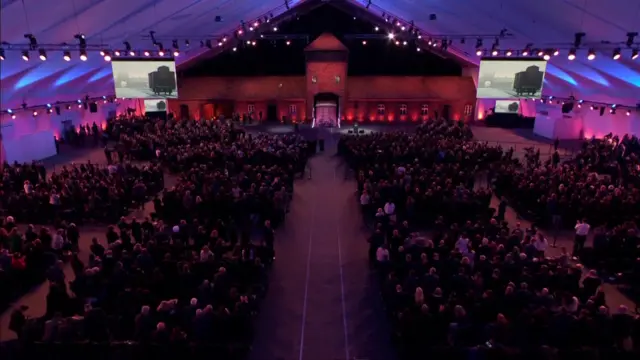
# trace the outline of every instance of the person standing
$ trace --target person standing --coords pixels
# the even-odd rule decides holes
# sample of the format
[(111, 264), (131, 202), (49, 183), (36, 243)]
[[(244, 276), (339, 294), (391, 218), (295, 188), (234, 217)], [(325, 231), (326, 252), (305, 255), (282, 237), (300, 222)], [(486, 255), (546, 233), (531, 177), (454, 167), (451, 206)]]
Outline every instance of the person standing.
[(577, 221), (575, 228), (576, 233), (575, 234), (573, 252), (572, 256), (575, 258), (578, 258), (583, 249), (587, 239), (590, 229), (590, 225), (586, 221), (586, 219), (582, 219)]

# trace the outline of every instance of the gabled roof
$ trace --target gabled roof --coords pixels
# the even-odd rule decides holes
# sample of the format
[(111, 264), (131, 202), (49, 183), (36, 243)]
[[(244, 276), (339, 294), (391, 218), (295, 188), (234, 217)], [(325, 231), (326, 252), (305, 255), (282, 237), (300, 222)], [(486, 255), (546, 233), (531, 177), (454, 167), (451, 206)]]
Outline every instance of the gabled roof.
[(348, 51), (348, 48), (338, 39), (333, 35), (329, 33), (323, 33), (306, 47), (304, 51)]

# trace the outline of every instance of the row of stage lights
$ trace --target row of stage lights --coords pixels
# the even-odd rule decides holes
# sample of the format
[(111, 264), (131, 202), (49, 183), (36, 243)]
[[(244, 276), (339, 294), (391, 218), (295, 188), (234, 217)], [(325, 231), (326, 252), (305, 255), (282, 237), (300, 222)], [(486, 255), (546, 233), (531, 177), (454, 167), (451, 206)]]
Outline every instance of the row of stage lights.
[[(532, 44), (527, 45), (523, 50), (514, 50), (510, 49), (502, 50), (499, 48), (500, 44), (500, 37), (507, 35), (506, 30), (502, 30), (500, 36), (496, 37), (491, 48), (483, 48), (483, 38), (476, 38), (476, 56), (503, 56), (507, 57), (516, 56), (528, 57), (531, 56), (537, 56), (549, 60), (554, 56), (560, 55), (560, 49), (535, 49)], [(384, 13), (382, 15), (385, 22), (396, 27), (388, 33), (388, 38), (394, 41), (396, 45), (408, 45), (407, 41), (400, 41), (396, 39), (395, 31), (403, 32), (407, 32), (414, 36), (418, 39), (422, 39), (420, 32), (412, 23), (405, 23)], [(637, 46), (632, 48), (637, 33), (628, 33), (626, 44), (630, 51), (629, 58), (636, 61), (640, 55), (640, 50)], [(575, 60), (580, 46), (585, 33), (575, 33), (574, 47), (568, 50), (567, 55), (568, 60)], [(439, 40), (431, 38), (427, 41), (429, 46), (436, 47), (446, 51), (453, 42), (451, 39), (443, 39)], [(623, 54), (623, 48), (617, 47), (612, 52), (610, 57), (614, 60), (618, 60), (622, 58)], [(590, 48), (587, 52), (586, 60), (595, 60), (597, 56), (597, 52), (595, 48)], [(373, 29), (377, 32), (380, 31), (380, 27), (377, 26)], [(459, 39), (461, 44), (465, 43), (464, 37)], [(366, 45), (366, 40), (363, 40), (361, 44)], [(418, 45), (417, 51), (422, 51)]]
[(96, 103), (96, 107), (101, 101), (104, 104), (118, 102), (118, 99), (112, 96), (106, 96), (94, 98), (85, 97), (85, 99), (79, 99), (74, 102), (57, 102), (53, 104), (49, 103), (44, 105), (31, 106), (27, 106), (27, 104), (23, 104), (21, 108), (17, 109), (10, 109), (4, 110), (0, 113), (10, 115), (12, 119), (16, 119), (18, 112), (29, 112), (34, 117), (38, 116), (42, 112), (47, 114), (51, 114), (55, 111), (59, 114), (63, 106), (66, 110), (70, 110), (76, 105), (78, 109), (87, 108), (92, 103)]
[[(181, 54), (180, 49), (180, 41), (176, 39), (172, 41), (172, 47), (166, 50), (162, 43), (154, 41), (155, 50), (135, 50), (127, 40), (123, 42), (124, 48), (120, 50), (115, 50), (107, 49), (99, 50), (101, 56), (105, 61), (109, 62), (115, 57), (161, 57), (170, 56), (177, 57)], [(31, 60), (31, 52), (37, 52), (38, 58), (42, 61), (47, 61), (49, 57), (46, 49), (39, 46), (35, 36), (26, 33), (25, 38), (29, 39), (29, 50), (22, 50), (21, 55), (22, 59), (27, 62)], [(89, 56), (89, 51), (84, 34), (78, 34), (74, 36), (79, 42), (78, 58), (82, 61), (87, 61)], [(216, 43), (209, 39), (200, 41), (200, 47), (212, 49), (216, 46), (221, 47), (228, 43), (229, 38), (226, 35), (218, 39)], [(273, 13), (254, 21), (248, 27), (248, 31), (252, 32), (257, 30), (261, 25), (269, 23), (274, 18)], [(247, 26), (243, 21), (241, 28), (233, 32), (237, 40), (246, 32)], [(71, 50), (63, 50), (62, 58), (66, 61), (71, 61), (73, 58)], [(7, 53), (4, 48), (0, 48), (0, 60), (5, 60)], [(254, 41), (247, 41), (247, 45), (251, 45), (256, 46), (258, 42)], [(184, 46), (190, 47), (190, 40), (184, 40)], [(274, 25), (271, 30), (276, 33), (279, 29)], [(232, 51), (237, 51), (237, 47), (233, 46)], [(285, 41), (289, 45), (290, 41)]]
[(590, 110), (594, 110), (609, 109), (609, 113), (615, 115), (619, 111), (623, 111), (626, 116), (631, 116), (633, 108), (628, 106), (623, 106), (616, 104), (606, 104), (594, 102), (586, 102), (583, 100), (565, 99), (557, 98), (553, 96), (544, 96), (538, 100), (543, 104), (547, 104), (554, 105), (552, 104), (562, 105), (573, 102), (578, 108), (588, 105)]
[[(561, 51), (558, 49), (538, 49), (526, 48), (520, 51), (516, 51), (509, 49), (505, 50), (501, 50), (496, 47), (490, 49), (476, 48), (476, 56), (503, 56), (507, 57), (516, 56), (520, 56), (524, 57), (533, 56), (541, 57), (545, 60), (549, 60), (553, 57), (560, 55)], [(611, 57), (614, 60), (618, 60), (622, 58), (622, 52), (620, 48), (617, 48), (613, 50)], [(586, 56), (587, 60), (595, 60), (597, 56), (597, 53), (595, 49), (589, 49)], [(570, 49), (567, 54), (567, 60), (575, 60), (577, 57), (577, 49)], [(630, 59), (635, 60), (639, 57), (639, 49), (632, 49), (630, 55)]]

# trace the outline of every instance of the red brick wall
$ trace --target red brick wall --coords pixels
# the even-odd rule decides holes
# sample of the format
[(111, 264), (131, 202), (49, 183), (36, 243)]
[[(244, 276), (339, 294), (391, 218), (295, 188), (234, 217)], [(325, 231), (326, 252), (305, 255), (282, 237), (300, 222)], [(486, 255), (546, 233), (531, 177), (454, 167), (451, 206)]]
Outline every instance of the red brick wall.
[[(312, 109), (314, 102), (314, 96), (320, 93), (333, 93), (339, 96), (340, 101), (338, 105), (342, 110), (344, 107), (344, 100), (349, 96), (347, 92), (347, 62), (307, 62), (306, 69), (306, 90), (307, 112), (312, 115)], [(312, 82), (315, 76), (316, 82)], [(336, 77), (340, 77), (338, 82)], [(344, 114), (343, 110), (340, 111)]]
[[(212, 77), (185, 79), (180, 83), (180, 99), (169, 101), (169, 109), (179, 115), (180, 104), (188, 104), (191, 117), (196, 118), (224, 115), (229, 116), (232, 112), (247, 113), (249, 103), (254, 105), (256, 117), (260, 110), (266, 118), (268, 103), (276, 103), (279, 118), (285, 116), (299, 121), (312, 116), (313, 95), (322, 92), (331, 92), (340, 96), (342, 113), (345, 120), (356, 119), (379, 121), (408, 121), (421, 120), (421, 106), (426, 103), (429, 107), (429, 115), (433, 116), (436, 111), (441, 115), (445, 104), (450, 106), (450, 116), (457, 120), (471, 120), (472, 115), (464, 116), (465, 105), (475, 105), (475, 86), (472, 79), (467, 77), (347, 77), (345, 63), (313, 63), (308, 63), (307, 76), (245, 78), (239, 77)], [(383, 117), (377, 115), (377, 104), (384, 104), (386, 111)], [(407, 116), (399, 116), (401, 104), (407, 104)], [(296, 114), (289, 114), (289, 105), (296, 105)], [(340, 76), (340, 82), (336, 82), (335, 75)], [(317, 78), (317, 83), (312, 82), (313, 75)]]

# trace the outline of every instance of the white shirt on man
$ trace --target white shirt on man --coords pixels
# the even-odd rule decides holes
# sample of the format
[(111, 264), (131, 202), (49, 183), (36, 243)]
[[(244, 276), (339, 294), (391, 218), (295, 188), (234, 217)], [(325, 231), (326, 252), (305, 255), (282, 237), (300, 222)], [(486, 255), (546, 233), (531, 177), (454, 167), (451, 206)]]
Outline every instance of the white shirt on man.
[(589, 232), (590, 228), (590, 225), (586, 223), (580, 223), (575, 226), (576, 234), (576, 235), (583, 236), (587, 236)]
[(389, 215), (393, 215), (395, 212), (395, 204), (392, 202), (387, 202), (384, 206), (384, 210), (385, 214)]

